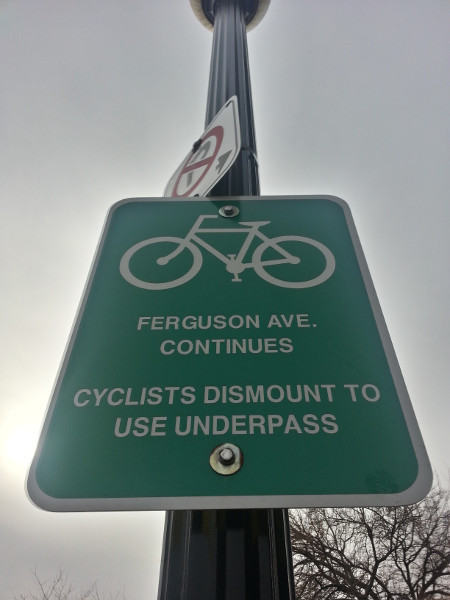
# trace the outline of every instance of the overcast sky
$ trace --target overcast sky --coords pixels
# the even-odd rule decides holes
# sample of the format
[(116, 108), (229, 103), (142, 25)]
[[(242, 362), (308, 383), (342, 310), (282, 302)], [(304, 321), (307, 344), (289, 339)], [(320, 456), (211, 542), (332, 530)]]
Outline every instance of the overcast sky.
[[(123, 197), (160, 197), (170, 175), (203, 130), (212, 35), (198, 23), (187, 0), (0, 0), (0, 168), (2, 292), (1, 296), (0, 497), (0, 599), (5, 600), (30, 588), (33, 568), (48, 578), (62, 566), (78, 587), (95, 581), (105, 593), (125, 590), (128, 600), (156, 599), (164, 513), (51, 514), (35, 508), (25, 496), (24, 481), (30, 456), (26, 443), (37, 436), (108, 208)], [(248, 37), (262, 194), (333, 194), (349, 203), (433, 468), (444, 476), (450, 467), (449, 432), (449, 357), (450, 135), (448, 106), (450, 101), (449, 0), (273, 0), (265, 19)]]

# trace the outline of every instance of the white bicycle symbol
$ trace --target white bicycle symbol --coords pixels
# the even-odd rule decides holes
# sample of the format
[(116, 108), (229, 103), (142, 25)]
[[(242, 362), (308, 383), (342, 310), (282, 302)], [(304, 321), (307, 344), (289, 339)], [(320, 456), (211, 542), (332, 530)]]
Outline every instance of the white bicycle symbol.
[[(335, 269), (335, 259), (331, 251), (323, 244), (313, 239), (294, 235), (269, 238), (260, 231), (260, 227), (270, 224), (272, 221), (239, 222), (240, 228), (206, 228), (201, 226), (206, 219), (217, 219), (218, 215), (200, 215), (191, 229), (184, 238), (174, 237), (160, 237), (150, 238), (137, 243), (127, 250), (122, 257), (120, 263), (120, 273), (127, 282), (139, 288), (151, 290), (164, 290), (182, 285), (194, 277), (200, 271), (203, 261), (203, 256), (200, 247), (209, 252), (226, 265), (226, 270), (233, 275), (233, 282), (243, 281), (239, 276), (245, 269), (252, 268), (262, 279), (276, 286), (287, 288), (309, 288), (319, 285), (327, 280), (333, 273)], [(130, 261), (142, 249), (156, 244), (171, 245), (175, 246), (174, 250), (167, 254), (158, 257), (155, 262), (160, 266), (166, 265), (184, 251), (190, 251), (192, 263), (183, 275), (172, 280), (163, 282), (149, 281), (141, 279), (135, 275), (130, 267)], [(287, 264), (296, 265), (302, 261), (300, 257), (287, 251), (281, 244), (288, 241), (290, 247), (295, 243), (311, 246), (317, 249), (325, 259), (325, 266), (321, 273), (309, 279), (300, 281), (286, 281), (275, 277), (266, 271), (267, 267), (277, 265)], [(247, 234), (238, 254), (223, 254), (199, 236), (198, 233), (231, 234)], [(256, 237), (263, 241), (254, 251), (250, 262), (244, 262), (245, 256), (251, 244)], [(277, 253), (277, 257), (264, 260), (263, 255), (268, 249)], [(300, 255), (303, 250), (299, 249)]]

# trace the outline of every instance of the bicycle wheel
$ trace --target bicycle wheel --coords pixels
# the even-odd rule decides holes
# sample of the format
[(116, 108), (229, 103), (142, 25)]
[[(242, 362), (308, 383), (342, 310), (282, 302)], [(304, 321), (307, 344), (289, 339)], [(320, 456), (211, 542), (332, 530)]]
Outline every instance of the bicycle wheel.
[[(121, 258), (119, 270), (123, 278), (130, 284), (143, 289), (154, 290), (161, 290), (168, 289), (182, 285), (194, 277), (202, 267), (202, 255), (200, 250), (193, 244), (177, 237), (157, 237), (141, 241), (127, 250)], [(160, 248), (152, 248), (157, 244), (161, 244)]]
[[(252, 261), (255, 271), (261, 278), (274, 285), (286, 288), (309, 288), (319, 285), (328, 279), (333, 273), (335, 269), (335, 258), (331, 251), (324, 245), (314, 239), (298, 236), (282, 236), (269, 239), (256, 248), (253, 254)], [(306, 266), (302, 255), (308, 255), (311, 265)], [(266, 270), (270, 268), (278, 276), (275, 276)], [(301, 247), (294, 247), (300, 243)], [(293, 280), (288, 280), (291, 276)]]

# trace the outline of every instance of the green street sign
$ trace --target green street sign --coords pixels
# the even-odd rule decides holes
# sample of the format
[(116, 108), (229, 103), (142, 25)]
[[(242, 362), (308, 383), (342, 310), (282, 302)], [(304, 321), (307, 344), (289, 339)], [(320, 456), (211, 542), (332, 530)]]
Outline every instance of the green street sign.
[(29, 474), (28, 491), (33, 502), (48, 510), (118, 510), (387, 505), (409, 504), (423, 498), (431, 484), (431, 471), (420, 433), (375, 294), (348, 207), (341, 199), (325, 196), (256, 198), (130, 199), (115, 204), (110, 211)]

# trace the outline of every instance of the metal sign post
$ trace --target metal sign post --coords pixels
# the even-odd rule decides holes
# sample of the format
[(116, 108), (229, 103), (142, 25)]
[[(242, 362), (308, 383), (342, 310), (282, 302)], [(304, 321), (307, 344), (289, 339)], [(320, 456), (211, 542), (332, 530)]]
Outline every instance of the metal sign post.
[[(295, 596), (287, 509), (259, 509), (255, 510), (219, 510), (171, 511), (167, 513), (159, 596), (159, 600), (192, 600), (200, 598), (211, 600), (220, 598), (232, 600), (293, 600)], [(230, 97), (236, 96), (238, 101), (241, 133), (241, 150), (233, 165), (212, 190), (210, 196), (260, 195), (246, 34), (247, 25), (258, 21), (264, 14), (269, 2), (262, 0), (191, 0), (191, 4), (198, 17), (207, 26), (213, 25), (213, 44), (206, 118), (207, 126)]]

